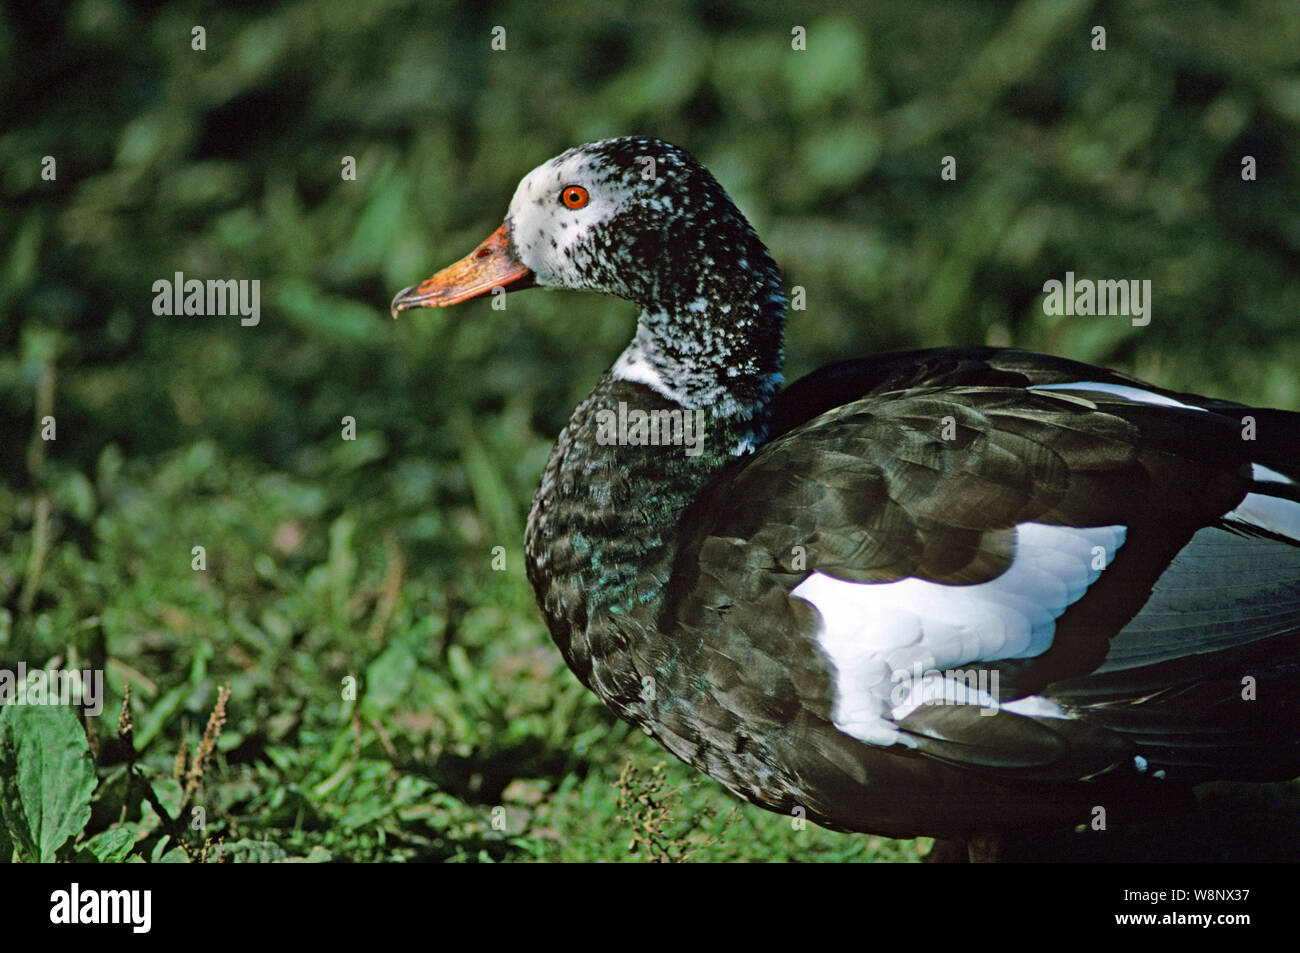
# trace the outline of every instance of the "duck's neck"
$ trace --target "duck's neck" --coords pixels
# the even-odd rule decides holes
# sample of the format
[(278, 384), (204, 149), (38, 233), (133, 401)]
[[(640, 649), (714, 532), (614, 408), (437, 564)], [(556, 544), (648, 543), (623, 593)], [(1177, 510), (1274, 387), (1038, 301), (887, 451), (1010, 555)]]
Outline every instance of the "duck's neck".
[(732, 289), (725, 299), (697, 297), (668, 307), (645, 305), (634, 340), (578, 408), (556, 443), (529, 516), (526, 541), (529, 575), (554, 637), (579, 675), (590, 681), (590, 645), (603, 621), (612, 617), (652, 619), (661, 603), (676, 551), (682, 514), (718, 471), (764, 441), (780, 373), (784, 299), (775, 280)]
[(643, 384), (665, 398), (688, 409), (704, 409), (717, 416), (744, 415), (765, 426), (771, 402), (781, 378), (785, 298), (777, 271), (760, 245), (752, 254), (760, 261), (741, 258), (723, 272), (715, 271), (713, 259), (706, 257), (696, 268), (659, 285), (654, 300), (642, 302), (635, 337), (610, 370), (615, 379)]

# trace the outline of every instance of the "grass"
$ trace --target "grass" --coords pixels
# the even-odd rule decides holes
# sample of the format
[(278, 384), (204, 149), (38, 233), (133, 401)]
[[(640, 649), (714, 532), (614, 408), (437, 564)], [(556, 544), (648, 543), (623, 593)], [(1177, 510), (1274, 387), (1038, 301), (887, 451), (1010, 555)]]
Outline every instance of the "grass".
[[(477, 558), (426, 564), (397, 512), (402, 494), (347, 502), (288, 473), (260, 472), (204, 439), (146, 464), (106, 449), (93, 479), (53, 481), (54, 518), (31, 617), (6, 616), (0, 646), (21, 658), (56, 645), (52, 666), (105, 668), (108, 697), (102, 718), (88, 720), (95, 787), (86, 822), (59, 848), (58, 856), (123, 860), (570, 861), (917, 860), (924, 844), (835, 834), (745, 805), (608, 714), (566, 669), (537, 615), (516, 543), (495, 560), (482, 523), (518, 518), (480, 486), (480, 508), (446, 515), (485, 541)], [(12, 576), (31, 564), (38, 547), (32, 533), (18, 533), (3, 566)], [(481, 446), (481, 470), (497, 464)]]

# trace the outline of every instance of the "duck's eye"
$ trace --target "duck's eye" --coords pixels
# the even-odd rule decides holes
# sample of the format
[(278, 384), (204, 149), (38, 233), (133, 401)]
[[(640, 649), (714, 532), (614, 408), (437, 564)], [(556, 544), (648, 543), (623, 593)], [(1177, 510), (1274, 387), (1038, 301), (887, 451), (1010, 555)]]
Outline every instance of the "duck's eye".
[(589, 203), (589, 194), (587, 190), (580, 186), (572, 185), (564, 188), (561, 193), (561, 201), (568, 209), (580, 209)]

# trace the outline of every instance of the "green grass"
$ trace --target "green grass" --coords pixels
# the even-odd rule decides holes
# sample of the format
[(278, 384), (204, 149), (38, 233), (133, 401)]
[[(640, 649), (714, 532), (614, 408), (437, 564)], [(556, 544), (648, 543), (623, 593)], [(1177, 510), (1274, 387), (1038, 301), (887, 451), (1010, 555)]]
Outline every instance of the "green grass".
[[(91, 723), (97, 782), (90, 818), (58, 855), (73, 857), (89, 843), (129, 843), (126, 860), (281, 859), (376, 861), (816, 860), (917, 859), (917, 845), (827, 832), (738, 803), (709, 779), (670, 759), (643, 735), (615, 721), (567, 670), (540, 623), (515, 545), (507, 547), (504, 570), (494, 570), (490, 547), (438, 565), (407, 562), (421, 548), (405, 534), (391, 497), (358, 503), (284, 473), (262, 472), (228, 459), (208, 440), (143, 463), (106, 450), (93, 480), (55, 481), (60, 528), (40, 571), (40, 598), (29, 620), (6, 619), (4, 649), (25, 658), (49, 645), (66, 667), (104, 666), (108, 692), (104, 716)], [(232, 689), (223, 726), (191, 800), (181, 806), (188, 770), (176, 776), (179, 751), (191, 763), (222, 685)], [(33, 535), (21, 533), (4, 563), (12, 570), (31, 562)], [(490, 538), (477, 509), (450, 515), (473, 537)], [(129, 748), (116, 725), (128, 683), (132, 729)], [(638, 795), (656, 803), (652, 818), (636, 819)], [(482, 500), (485, 523), (499, 517), (508, 507)], [(193, 546), (206, 550), (206, 570), (194, 570)], [(391, 494), (418, 496), (417, 486)]]

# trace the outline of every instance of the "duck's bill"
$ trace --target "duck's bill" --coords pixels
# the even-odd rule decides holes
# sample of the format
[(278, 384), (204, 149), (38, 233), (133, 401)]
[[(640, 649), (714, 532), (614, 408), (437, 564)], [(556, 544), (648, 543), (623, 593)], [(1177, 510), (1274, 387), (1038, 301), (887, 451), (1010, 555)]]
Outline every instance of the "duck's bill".
[(391, 303), (391, 312), (395, 318), (400, 311), (422, 308), (444, 307), (488, 294), (498, 287), (510, 292), (534, 285), (534, 275), (512, 252), (508, 224), (503, 225), (466, 257), (442, 270), (433, 276), (398, 293)]

